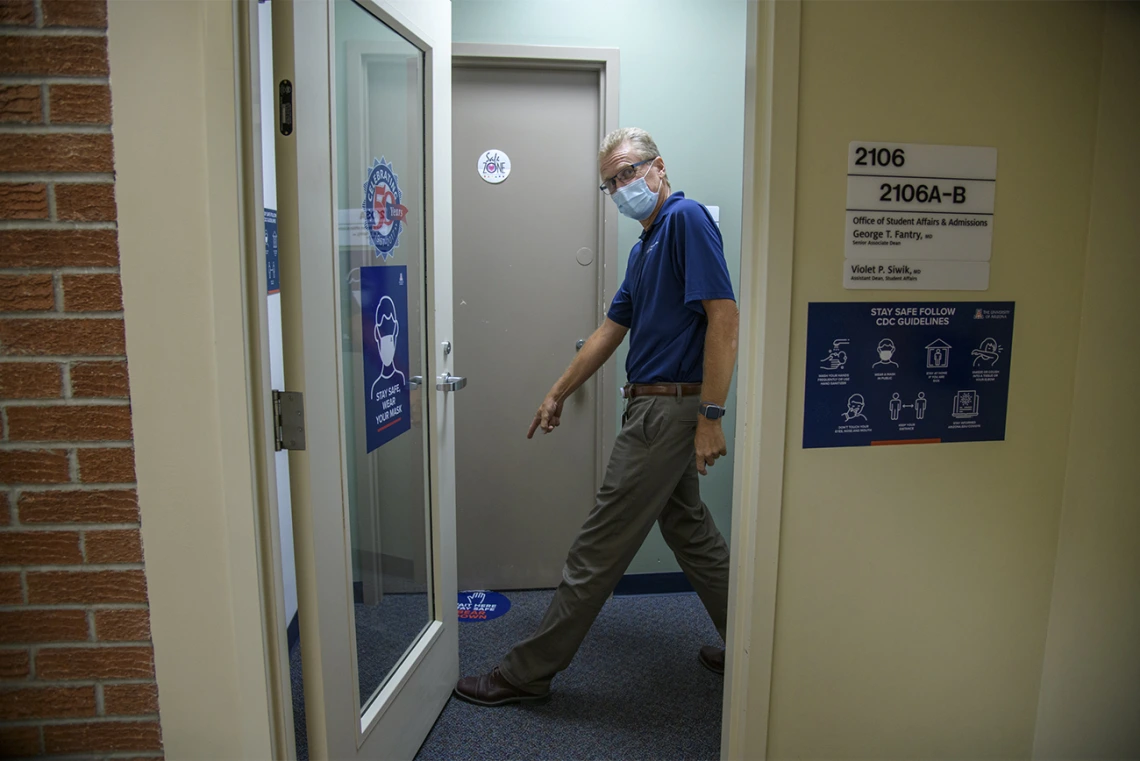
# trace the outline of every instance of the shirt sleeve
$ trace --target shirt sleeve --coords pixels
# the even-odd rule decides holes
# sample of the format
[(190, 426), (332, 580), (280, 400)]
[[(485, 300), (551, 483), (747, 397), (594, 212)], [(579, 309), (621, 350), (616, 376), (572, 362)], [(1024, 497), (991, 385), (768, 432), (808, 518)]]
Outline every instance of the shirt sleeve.
[(618, 290), (615, 294), (607, 315), (610, 320), (626, 328), (630, 328), (632, 324), (632, 299), (627, 284), (627, 280), (624, 280)]
[(679, 212), (678, 239), (676, 249), (678, 257), (678, 267), (684, 283), (686, 306), (703, 314), (704, 310), (701, 302), (705, 300), (727, 299), (736, 301), (724, 254), (722, 236), (708, 211), (698, 203), (694, 202)]

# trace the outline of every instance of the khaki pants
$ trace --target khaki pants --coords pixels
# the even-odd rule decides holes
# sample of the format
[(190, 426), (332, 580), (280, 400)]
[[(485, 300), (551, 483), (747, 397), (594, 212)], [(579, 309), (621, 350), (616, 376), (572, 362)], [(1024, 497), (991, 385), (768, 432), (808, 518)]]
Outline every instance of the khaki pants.
[(560, 584), (535, 635), (515, 646), (502, 660), (499, 671), (514, 686), (536, 693), (546, 692), (554, 676), (568, 666), (600, 610), (656, 522), (723, 639), (726, 628), (729, 569), (728, 547), (700, 496), (694, 444), (700, 397), (646, 396), (630, 401), (623, 426), (618, 436), (596, 504), (570, 550)]

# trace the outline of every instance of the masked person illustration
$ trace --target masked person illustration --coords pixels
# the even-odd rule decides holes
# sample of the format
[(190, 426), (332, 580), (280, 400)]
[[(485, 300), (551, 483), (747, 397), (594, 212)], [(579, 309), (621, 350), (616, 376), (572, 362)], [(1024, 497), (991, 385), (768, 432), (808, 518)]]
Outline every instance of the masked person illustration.
[(879, 342), (877, 349), (880, 361), (876, 362), (872, 367), (887, 366), (898, 367), (898, 363), (893, 361), (893, 355), (896, 351), (896, 347), (891, 339), (884, 339)]
[(971, 353), (974, 357), (973, 366), (985, 365), (994, 366), (1000, 357), (1001, 348), (995, 339), (991, 338), (987, 338), (981, 344), (979, 348), (972, 351)]
[(849, 398), (847, 411), (843, 413), (844, 421), (848, 422), (856, 418), (867, 419), (863, 412), (865, 405), (864, 397), (860, 394), (854, 394)]
[(379, 400), (377, 394), (379, 386), (383, 387), (381, 382), (390, 380), (395, 376), (399, 376), (399, 381), (402, 385), (406, 385), (406, 375), (395, 367), (395, 358), (400, 327), (396, 315), (395, 303), (389, 296), (385, 295), (380, 300), (377, 307), (375, 318), (374, 336), (382, 365), (381, 372), (372, 385), (370, 392), (370, 399)]

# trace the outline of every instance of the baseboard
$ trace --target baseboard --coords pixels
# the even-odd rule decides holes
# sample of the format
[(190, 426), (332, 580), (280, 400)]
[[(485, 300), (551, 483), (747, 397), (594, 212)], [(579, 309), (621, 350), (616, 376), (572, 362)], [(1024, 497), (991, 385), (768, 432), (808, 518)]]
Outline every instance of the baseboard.
[(683, 572), (671, 572), (630, 574), (624, 575), (615, 588), (614, 595), (620, 596), (655, 594), (682, 593), (694, 591), (689, 581)]
[(395, 556), (387, 554), (381, 554), (380, 558), (382, 573), (385, 578), (394, 575), (406, 579), (415, 579), (415, 563), (412, 559)]
[(291, 620), (287, 627), (287, 638), (288, 648), (290, 652), (299, 639), (299, 612), (295, 612), (293, 615)]

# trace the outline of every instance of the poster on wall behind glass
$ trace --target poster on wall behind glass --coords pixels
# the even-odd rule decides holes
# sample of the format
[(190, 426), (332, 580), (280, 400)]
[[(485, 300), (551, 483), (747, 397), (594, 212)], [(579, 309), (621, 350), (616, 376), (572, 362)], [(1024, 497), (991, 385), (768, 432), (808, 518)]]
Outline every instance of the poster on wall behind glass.
[(367, 444), (367, 451), (372, 452), (411, 428), (409, 377), (409, 348), (407, 328), (407, 266), (375, 266), (361, 268), (362, 333)]
[(267, 295), (280, 294), (279, 259), (277, 219), (277, 210), (264, 208), (264, 232), (266, 256), (267, 286)]
[(803, 446), (807, 448), (1004, 440), (1014, 319), (1014, 302), (849, 302), (809, 304)]

